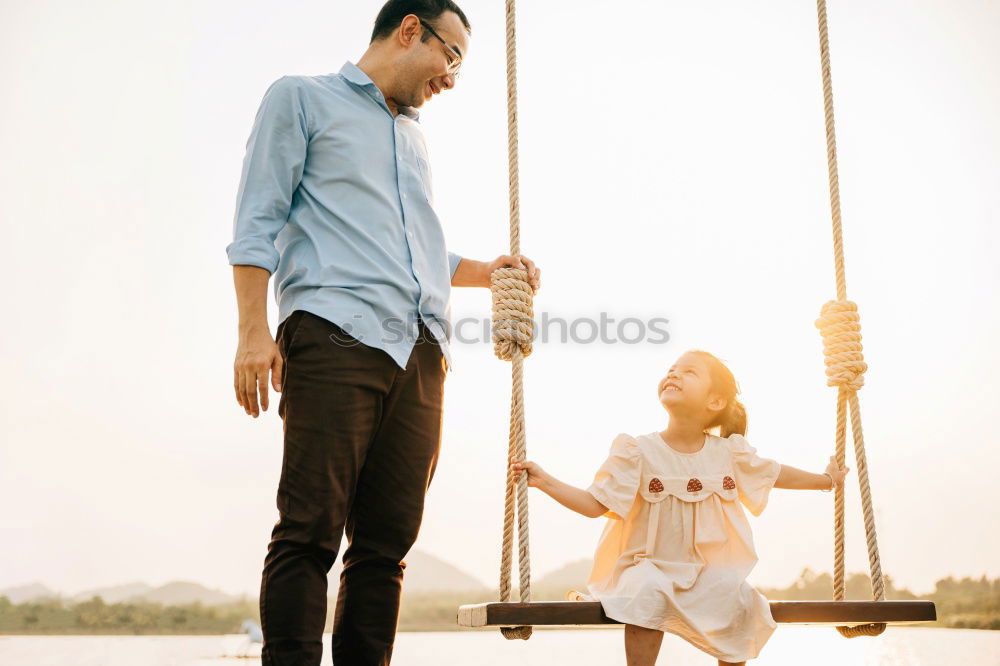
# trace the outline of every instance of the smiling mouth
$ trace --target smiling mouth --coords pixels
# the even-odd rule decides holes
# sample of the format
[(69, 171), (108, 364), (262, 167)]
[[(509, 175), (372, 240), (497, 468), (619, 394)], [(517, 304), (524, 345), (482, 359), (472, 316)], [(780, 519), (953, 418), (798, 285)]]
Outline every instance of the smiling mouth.
[(661, 393), (668, 391), (673, 392), (679, 392), (683, 390), (675, 384), (671, 383), (666, 383), (661, 390)]
[(433, 83), (429, 82), (428, 85), (433, 95), (439, 94), (440, 93), (440, 89), (436, 88)]

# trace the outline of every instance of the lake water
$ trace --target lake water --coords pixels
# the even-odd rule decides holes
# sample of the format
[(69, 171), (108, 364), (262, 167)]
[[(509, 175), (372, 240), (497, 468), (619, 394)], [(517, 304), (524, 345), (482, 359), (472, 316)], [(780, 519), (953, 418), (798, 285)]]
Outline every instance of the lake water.
[[(904, 627), (890, 627), (881, 637), (844, 639), (832, 627), (780, 626), (753, 664), (829, 666), (1000, 666), (1000, 631), (989, 631)], [(529, 641), (507, 641), (494, 632), (399, 633), (392, 664), (402, 666), (551, 666), (570, 662), (575, 666), (610, 666), (624, 663), (621, 628), (578, 630), (537, 630)], [(258, 665), (259, 658), (227, 658), (222, 655), (233, 648), (234, 637), (210, 636), (0, 636), (0, 663), (4, 666), (193, 666)], [(718, 662), (673, 635), (666, 634), (658, 664), (674, 666), (713, 666)], [(324, 655), (323, 666), (330, 664), (328, 655)], [(329, 634), (324, 642), (328, 650)]]

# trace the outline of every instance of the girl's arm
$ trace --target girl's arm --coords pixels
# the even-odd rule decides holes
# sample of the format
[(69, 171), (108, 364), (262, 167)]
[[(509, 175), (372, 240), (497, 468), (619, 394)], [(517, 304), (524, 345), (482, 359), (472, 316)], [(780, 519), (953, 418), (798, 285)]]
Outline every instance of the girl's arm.
[(779, 475), (774, 485), (775, 488), (832, 490), (835, 485), (842, 485), (848, 471), (849, 467), (839, 468), (833, 455), (824, 473), (816, 474), (782, 464)]
[(609, 510), (587, 491), (562, 482), (546, 472), (538, 465), (532, 461), (518, 462), (514, 461), (511, 466), (512, 472), (516, 480), (522, 472), (528, 473), (528, 486), (538, 488), (564, 506), (587, 517), (595, 518), (603, 515)]

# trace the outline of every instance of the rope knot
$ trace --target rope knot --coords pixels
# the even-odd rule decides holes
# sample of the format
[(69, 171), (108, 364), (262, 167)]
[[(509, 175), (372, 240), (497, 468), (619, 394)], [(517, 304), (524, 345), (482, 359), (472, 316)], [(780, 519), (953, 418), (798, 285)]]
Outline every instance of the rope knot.
[(887, 625), (884, 623), (873, 623), (869, 624), (850, 626), (836, 626), (837, 630), (843, 637), (850, 638), (864, 636), (877, 636), (881, 634), (885, 631)]
[(533, 292), (528, 280), (527, 270), (513, 268), (500, 268), (491, 273), (491, 289), (493, 309), (492, 316), (492, 337), (496, 356), (502, 360), (512, 360), (517, 349), (523, 359), (531, 354), (534, 329), (533, 312)]
[(532, 634), (532, 626), (516, 626), (514, 627), (501, 627), (501, 633), (503, 637), (509, 640), (528, 640)]
[(856, 303), (848, 300), (830, 300), (822, 306), (821, 316), (814, 321), (823, 338), (827, 380), (827, 385), (846, 388), (855, 392), (861, 389), (864, 383), (864, 374), (868, 367), (863, 358), (861, 338), (860, 319)]

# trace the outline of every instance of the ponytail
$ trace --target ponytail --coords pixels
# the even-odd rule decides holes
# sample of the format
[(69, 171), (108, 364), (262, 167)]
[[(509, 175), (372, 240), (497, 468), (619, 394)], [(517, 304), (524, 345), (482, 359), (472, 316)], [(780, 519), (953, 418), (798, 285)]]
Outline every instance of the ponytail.
[(745, 407), (736, 397), (732, 398), (724, 412), (719, 424), (721, 437), (727, 438), (732, 434), (746, 435), (747, 427), (747, 416)]
[(726, 438), (733, 434), (745, 435), (747, 430), (747, 414), (745, 406), (737, 397), (740, 392), (739, 387), (732, 373), (722, 361), (709, 352), (700, 350), (691, 350), (691, 353), (698, 354), (705, 358), (709, 367), (712, 386), (711, 390), (726, 399), (727, 405), (705, 428), (706, 432), (718, 426), (721, 437)]

